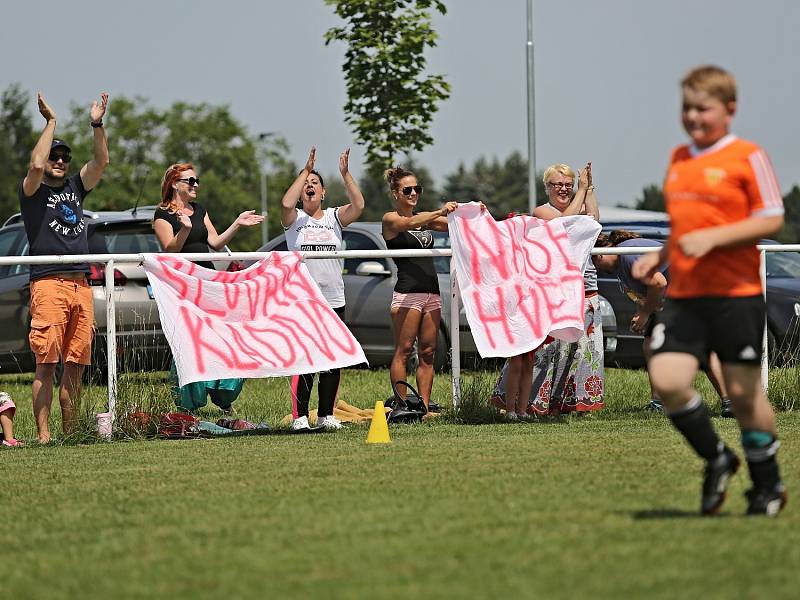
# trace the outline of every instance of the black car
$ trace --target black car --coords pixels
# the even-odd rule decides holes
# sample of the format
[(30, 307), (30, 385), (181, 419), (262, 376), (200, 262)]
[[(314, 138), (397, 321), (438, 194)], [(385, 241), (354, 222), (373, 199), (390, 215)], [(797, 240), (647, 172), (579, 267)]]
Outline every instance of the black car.
[[(766, 252), (767, 294), (767, 322), (770, 359), (772, 363), (785, 362), (800, 352), (800, 336), (797, 331), (800, 326), (800, 252)], [(614, 360), (619, 366), (632, 367), (645, 366), (642, 351), (643, 336), (631, 331), (629, 325), (637, 307), (623, 292), (617, 278), (613, 275), (598, 272), (598, 285), (600, 292), (610, 303), (615, 313), (617, 326), (617, 346)], [(668, 238), (669, 228), (666, 223), (653, 226), (633, 225), (620, 223), (604, 224), (603, 231), (607, 233), (614, 229), (624, 229), (638, 233), (643, 238), (664, 242)], [(771, 240), (763, 240), (761, 244), (776, 244)]]

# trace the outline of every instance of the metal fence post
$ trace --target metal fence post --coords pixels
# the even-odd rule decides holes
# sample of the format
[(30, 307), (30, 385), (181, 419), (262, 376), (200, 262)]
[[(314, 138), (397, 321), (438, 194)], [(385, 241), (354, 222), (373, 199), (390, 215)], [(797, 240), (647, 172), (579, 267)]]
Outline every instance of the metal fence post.
[(116, 353), (116, 324), (115, 320), (116, 316), (114, 292), (115, 292), (114, 277), (115, 263), (114, 259), (109, 259), (105, 265), (106, 318), (107, 356), (108, 394), (108, 410), (111, 414), (112, 422), (112, 427), (116, 419), (117, 374)]
[[(766, 395), (768, 390), (769, 368), (768, 328), (767, 324), (766, 313), (765, 315), (764, 328), (762, 341), (763, 345), (761, 365), (761, 376), (763, 389)], [(759, 250), (760, 260), (759, 272), (761, 281), (762, 291), (766, 307), (767, 286), (766, 277), (766, 252), (763, 248)]]
[(459, 317), (460, 311), (460, 296), (454, 259), (451, 255), (450, 262), (451, 294), (450, 315), (450, 326), (451, 368), (451, 373), (453, 393), (453, 405), (454, 409), (458, 409), (460, 402), (460, 321)]

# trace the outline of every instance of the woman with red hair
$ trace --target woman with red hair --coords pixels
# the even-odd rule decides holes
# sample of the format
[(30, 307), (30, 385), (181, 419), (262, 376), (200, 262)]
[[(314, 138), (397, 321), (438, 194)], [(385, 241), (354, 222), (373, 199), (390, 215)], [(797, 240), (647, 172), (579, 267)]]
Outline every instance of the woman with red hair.
[[(207, 253), (209, 249), (222, 250), (231, 240), (240, 228), (260, 224), (263, 220), (263, 216), (255, 214), (254, 210), (244, 211), (222, 234), (218, 234), (205, 208), (196, 201), (200, 182), (192, 163), (178, 163), (170, 166), (164, 174), (161, 187), (162, 198), (154, 216), (153, 226), (157, 237), (164, 251), (176, 253)], [(197, 263), (213, 269), (213, 264), (209, 262)]]
[[(247, 227), (259, 224), (263, 221), (263, 216), (255, 214), (254, 210), (244, 211), (222, 234), (218, 233), (204, 207), (196, 201), (200, 182), (195, 169), (191, 163), (178, 163), (170, 166), (164, 174), (161, 187), (162, 197), (154, 216), (153, 225), (157, 239), (165, 252), (178, 253), (208, 253), (210, 248), (217, 250), (223, 249), (241, 227)], [(206, 405), (208, 397), (226, 413), (232, 412), (232, 402), (238, 397), (243, 385), (243, 379), (229, 379), (191, 383), (181, 387), (177, 386), (177, 374), (173, 360), (170, 373), (176, 404), (180, 408), (189, 411), (194, 411)], [(213, 262), (197, 262), (199, 266), (214, 269)]]

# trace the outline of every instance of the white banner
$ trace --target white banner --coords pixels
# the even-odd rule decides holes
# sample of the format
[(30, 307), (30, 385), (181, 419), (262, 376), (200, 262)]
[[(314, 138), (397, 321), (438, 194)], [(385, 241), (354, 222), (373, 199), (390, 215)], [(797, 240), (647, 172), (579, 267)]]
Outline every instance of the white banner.
[(145, 255), (144, 266), (156, 300), (164, 333), (171, 347), (181, 385), (193, 382), (237, 377), (246, 378), (279, 376), (318, 372), (367, 362), (362, 349), (352, 334), (326, 302), (298, 253), (275, 252), (245, 270), (234, 272), (217, 271), (198, 266), (182, 258), (151, 254)]
[(487, 211), (481, 212), (478, 203), (461, 204), (448, 218), (451, 242), (462, 300), (476, 346), (482, 357), (506, 357), (515, 356), (537, 348), (548, 335), (570, 342), (577, 341), (582, 334), (584, 322), (584, 289), (583, 270), (601, 227), (595, 220), (585, 216), (562, 217), (547, 221), (528, 216), (520, 216), (496, 222)]

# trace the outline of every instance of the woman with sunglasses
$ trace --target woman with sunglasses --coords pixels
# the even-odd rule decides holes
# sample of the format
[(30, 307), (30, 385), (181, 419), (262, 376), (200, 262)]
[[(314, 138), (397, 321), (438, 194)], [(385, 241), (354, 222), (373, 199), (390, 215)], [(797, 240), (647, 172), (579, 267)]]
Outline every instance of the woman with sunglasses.
[[(349, 169), (349, 147), (339, 157), (339, 168), (350, 203), (342, 206), (322, 208), (326, 193), (323, 179), (314, 168), (316, 149), (312, 147), (305, 166), (285, 194), (281, 202), (281, 222), (284, 228), (288, 250), (324, 250), (337, 251), (342, 249), (342, 229), (357, 220), (363, 211), (365, 202), (362, 194)], [(305, 264), (329, 305), (340, 318), (344, 317), (345, 307), (344, 284), (342, 275), (343, 261), (335, 259), (310, 259)], [(338, 430), (343, 426), (333, 414), (340, 381), (340, 369), (332, 369), (319, 374), (318, 390), (319, 398), (317, 426), (327, 430)], [(292, 377), (292, 430), (298, 432), (309, 431), (309, 402), (315, 374), (311, 373)], [(296, 207), (300, 201), (302, 208)]]
[[(161, 187), (162, 199), (155, 212), (153, 224), (156, 236), (165, 252), (180, 253), (209, 253), (209, 247), (215, 250), (221, 250), (229, 243), (240, 228), (258, 225), (263, 221), (263, 216), (255, 214), (254, 210), (244, 211), (222, 234), (218, 234), (205, 208), (197, 200), (200, 181), (192, 164), (188, 163), (178, 163), (170, 166), (164, 174)], [(202, 266), (213, 269), (213, 262), (197, 262)]]
[[(390, 369), (390, 377), (394, 390), (396, 381), (406, 381), (406, 366), (416, 340), (418, 351), (418, 366), (416, 374), (417, 388), (427, 409), (429, 405), (433, 381), (434, 361), (441, 314), (441, 300), (437, 274), (431, 257), (419, 258), (394, 258), (398, 273), (390, 310), (393, 327), (395, 350)], [(431, 249), (434, 241), (431, 231), (444, 231), (448, 229), (447, 215), (457, 208), (457, 202), (447, 202), (442, 208), (433, 211), (415, 212), (423, 191), (414, 172), (398, 166), (386, 171), (384, 175), (394, 200), (395, 210), (384, 214), (382, 221), (382, 234), (389, 249)], [(401, 399), (405, 399), (406, 390), (398, 389)]]
[[(164, 252), (177, 253), (208, 253), (210, 248), (220, 251), (229, 243), (240, 228), (261, 224), (263, 216), (255, 214), (254, 210), (244, 211), (222, 234), (218, 234), (205, 208), (197, 202), (200, 179), (191, 163), (178, 163), (170, 166), (164, 174), (161, 187), (162, 198), (154, 214), (153, 227), (157, 238)], [(177, 374), (173, 360), (171, 367), (171, 377), (176, 403), (183, 410), (194, 411), (206, 405), (208, 397), (226, 413), (232, 412), (232, 402), (238, 397), (243, 385), (243, 380), (239, 378), (190, 383), (179, 388), (177, 384)], [(211, 269), (215, 268), (212, 262), (201, 261), (195, 264)]]

